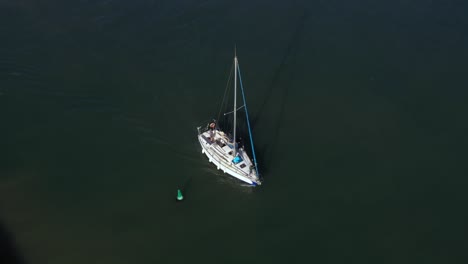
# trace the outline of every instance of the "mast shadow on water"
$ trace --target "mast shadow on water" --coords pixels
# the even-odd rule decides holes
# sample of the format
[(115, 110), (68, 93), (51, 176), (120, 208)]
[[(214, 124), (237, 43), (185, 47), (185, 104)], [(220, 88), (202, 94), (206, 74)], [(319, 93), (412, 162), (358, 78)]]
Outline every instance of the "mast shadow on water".
[[(261, 103), (259, 108), (252, 122), (252, 126), (254, 129), (260, 119), (260, 117), (264, 115), (266, 106), (272, 99), (272, 95), (276, 92), (280, 94), (277, 98), (281, 98), (279, 102), (274, 109), (278, 109), (274, 115), (276, 117), (275, 122), (271, 124), (273, 126), (271, 139), (267, 142), (277, 142), (278, 140), (280, 128), (283, 124), (286, 103), (288, 100), (288, 96), (291, 86), (287, 85), (293, 80), (294, 74), (294, 70), (292, 66), (297, 56), (299, 50), (298, 46), (302, 41), (304, 35), (305, 23), (309, 15), (308, 10), (304, 10), (302, 15), (297, 22), (296, 27), (291, 39), (286, 48), (285, 52), (277, 69), (274, 74), (270, 84), (267, 89), (266, 95)], [(259, 150), (261, 161), (258, 163), (263, 165), (259, 168), (263, 171), (268, 173), (268, 168), (270, 168), (276, 151), (276, 144), (270, 144), (260, 147)], [(272, 111), (266, 111), (271, 113)]]

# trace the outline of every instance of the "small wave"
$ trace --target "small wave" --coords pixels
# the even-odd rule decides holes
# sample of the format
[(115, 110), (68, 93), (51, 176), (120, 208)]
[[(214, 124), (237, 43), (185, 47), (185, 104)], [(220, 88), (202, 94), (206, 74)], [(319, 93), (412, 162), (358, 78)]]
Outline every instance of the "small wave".
[(87, 95), (66, 95), (62, 93), (57, 93), (56, 96), (62, 97), (67, 103), (67, 107), (71, 113), (76, 111), (83, 112), (90, 112), (88, 111), (97, 112), (103, 112), (114, 113), (119, 112), (119, 109), (108, 100), (102, 97)]
[(40, 74), (40, 71), (36, 67), (29, 65), (20, 64), (15, 62), (10, 61), (0, 60), (0, 75), (8, 76), (14, 78), (31, 79), (35, 79), (39, 78)]
[(46, 82), (41, 71), (36, 67), (32, 65), (24, 64), (7, 60), (0, 60), (0, 80), (2, 81), (0, 91), (0, 95), (7, 95), (12, 88), (15, 88), (15, 91), (23, 91), (34, 94), (41, 93), (47, 90)]

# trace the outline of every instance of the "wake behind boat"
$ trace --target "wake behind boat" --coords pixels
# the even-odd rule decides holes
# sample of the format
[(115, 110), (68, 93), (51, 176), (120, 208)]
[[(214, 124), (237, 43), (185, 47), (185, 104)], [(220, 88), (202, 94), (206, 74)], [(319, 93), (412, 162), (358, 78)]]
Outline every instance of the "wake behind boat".
[[(236, 54), (234, 57), (234, 100), (233, 111), (224, 115), (233, 113), (233, 126), (232, 137), (230, 137), (230, 133), (223, 131), (218, 125), (216, 121), (211, 122), (204, 128), (198, 126), (198, 139), (202, 148), (202, 153), (206, 154), (208, 160), (216, 165), (218, 169), (236, 178), (252, 185), (260, 185), (261, 183), (256, 161), (255, 152), (248, 114), (243, 86)], [(247, 124), (252, 151), (253, 163), (243, 146), (239, 146), (236, 139), (237, 121), (237, 111), (243, 108), (245, 111)], [(237, 107), (237, 77), (239, 77), (239, 81), (242, 94), (243, 104), (241, 107)]]

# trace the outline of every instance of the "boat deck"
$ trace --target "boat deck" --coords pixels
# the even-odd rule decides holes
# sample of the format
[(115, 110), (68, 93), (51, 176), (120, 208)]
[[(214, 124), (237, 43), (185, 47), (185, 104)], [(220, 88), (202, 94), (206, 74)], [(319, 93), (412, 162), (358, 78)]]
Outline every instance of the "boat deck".
[(214, 160), (216, 165), (226, 173), (228, 173), (242, 180), (239, 176), (245, 177), (251, 181), (258, 184), (259, 182), (255, 169), (253, 169), (253, 164), (243, 148), (238, 148), (236, 155), (234, 157), (234, 147), (225, 133), (219, 130), (208, 130), (199, 134), (199, 140), (202, 147), (210, 160), (210, 161)]

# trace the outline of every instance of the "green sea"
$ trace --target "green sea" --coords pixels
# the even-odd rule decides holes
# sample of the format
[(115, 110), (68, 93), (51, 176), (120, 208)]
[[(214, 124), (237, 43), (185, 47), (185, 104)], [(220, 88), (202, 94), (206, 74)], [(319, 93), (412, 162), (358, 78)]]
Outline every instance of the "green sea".
[[(255, 263), (344, 263), (447, 264), (468, 262), (468, 179), (468, 78), (468, 4), (463, 1), (346, 1), (342, 0), (314, 1), (149, 0), (145, 1), (101, 0), (61, 1), (0, 0), (0, 264)], [(196, 127), (217, 116), (236, 45), (263, 185), (251, 188), (217, 170), (200, 151)], [(185, 201), (175, 202), (178, 188), (184, 189)]]

